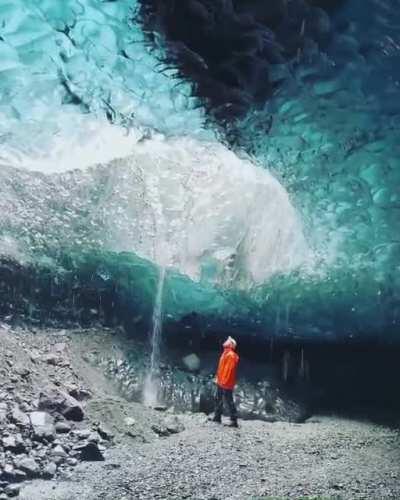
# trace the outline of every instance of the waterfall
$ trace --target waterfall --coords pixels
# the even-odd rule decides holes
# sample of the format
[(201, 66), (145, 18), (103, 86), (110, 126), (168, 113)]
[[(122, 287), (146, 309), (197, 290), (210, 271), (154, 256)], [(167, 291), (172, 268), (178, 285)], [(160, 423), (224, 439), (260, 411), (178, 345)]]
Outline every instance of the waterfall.
[(145, 380), (143, 392), (143, 402), (148, 406), (155, 406), (159, 401), (159, 381), (158, 377), (159, 373), (160, 351), (160, 347), (162, 335), (162, 304), (166, 267), (160, 266), (159, 271), (159, 275), (155, 299), (152, 319), (151, 340), (151, 351), (149, 371)]

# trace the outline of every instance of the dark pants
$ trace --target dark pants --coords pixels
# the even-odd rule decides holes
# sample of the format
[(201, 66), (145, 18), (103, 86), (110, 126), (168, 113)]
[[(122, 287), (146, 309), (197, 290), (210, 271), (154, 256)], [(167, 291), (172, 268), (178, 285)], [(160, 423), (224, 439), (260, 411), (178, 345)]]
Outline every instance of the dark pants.
[(224, 400), (229, 410), (230, 418), (232, 422), (237, 422), (237, 412), (233, 398), (233, 390), (224, 389), (220, 387), (217, 387), (215, 402), (215, 409), (214, 420), (221, 420), (223, 409)]

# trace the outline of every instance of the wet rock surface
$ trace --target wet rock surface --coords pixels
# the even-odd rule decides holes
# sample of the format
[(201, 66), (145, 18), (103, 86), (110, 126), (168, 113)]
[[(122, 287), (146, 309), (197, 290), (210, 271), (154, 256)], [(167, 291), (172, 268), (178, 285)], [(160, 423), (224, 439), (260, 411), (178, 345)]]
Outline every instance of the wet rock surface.
[[(278, 421), (303, 422), (311, 413), (311, 391), (307, 383), (305, 370), (291, 357), (291, 366), (286, 369), (294, 379), (290, 384), (283, 378), (289, 373), (281, 373), (279, 363), (259, 364), (242, 358), (239, 379), (234, 393), (239, 418), (248, 420), (255, 419), (271, 422)], [(162, 363), (158, 374), (159, 384), (159, 400), (168, 402), (165, 411), (168, 406), (179, 412), (201, 412), (207, 414), (213, 412), (216, 387), (214, 381), (218, 352), (197, 354), (191, 353), (182, 357), (171, 350)], [(113, 349), (90, 353), (91, 362), (105, 371), (108, 377), (117, 383), (120, 391), (130, 400), (141, 401), (148, 368), (146, 364), (146, 346), (126, 336), (122, 344), (115, 340)]]

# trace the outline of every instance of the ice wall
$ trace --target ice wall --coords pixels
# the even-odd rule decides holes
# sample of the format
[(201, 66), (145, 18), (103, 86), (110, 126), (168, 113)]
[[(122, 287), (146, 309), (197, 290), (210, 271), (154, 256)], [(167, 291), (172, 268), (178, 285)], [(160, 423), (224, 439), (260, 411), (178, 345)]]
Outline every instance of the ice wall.
[(170, 139), (160, 136), (142, 142), (136, 145), (131, 156), (84, 170), (77, 170), (56, 175), (46, 175), (3, 167), (1, 172), (0, 209), (3, 215), (0, 222), (0, 252), (9, 253), (29, 261), (46, 257), (56, 259), (60, 252), (92, 251), (98, 249), (116, 252), (133, 252), (160, 265), (171, 267), (195, 280), (201, 280), (229, 287), (249, 288), (275, 274), (311, 264), (311, 254), (302, 233), (302, 227), (285, 191), (269, 173), (252, 165), (249, 161), (241, 160), (226, 148), (216, 143), (201, 143), (193, 139)]
[[(155, 32), (146, 37), (134, 20), (137, 6), (133, 0), (106, 2), (98, 0), (3, 0), (0, 5), (0, 136), (1, 189), (0, 252), (23, 261), (55, 262), (65, 251), (131, 251), (158, 263), (169, 265), (204, 284), (205, 296), (216, 298), (208, 284), (222, 285), (222, 290), (238, 288), (252, 291), (247, 295), (233, 292), (217, 312), (222, 316), (240, 310), (242, 325), (257, 323), (260, 333), (283, 335), (343, 336), (396, 334), (400, 314), (399, 183), (399, 0), (349, 0), (332, 21), (335, 35), (322, 51), (315, 43), (304, 44), (296, 60), (275, 65), (272, 74), (285, 75), (285, 81), (263, 107), (235, 125), (234, 153), (217, 141), (217, 134), (209, 127), (200, 101), (193, 97), (192, 83), (182, 81), (176, 69), (163, 63), (163, 39)], [(190, 287), (193, 293), (187, 294), (187, 311), (201, 299), (196, 287), (182, 276), (171, 281), (169, 302), (179, 301)]]
[[(400, 179), (399, 148), (400, 91), (398, 78), (400, 29), (396, 23), (398, 15), (393, 5), (386, 2), (367, 2), (371, 15), (364, 19), (365, 2), (352, 1), (335, 22), (343, 27), (325, 55), (315, 51), (305, 52), (302, 64), (297, 66), (278, 96), (270, 101), (265, 111), (249, 116), (242, 128), (247, 147), (266, 164), (271, 165), (291, 192), (295, 193), (297, 205), (303, 213), (310, 231), (319, 248), (325, 247), (327, 253), (336, 254), (336, 265), (354, 269), (364, 266), (372, 266), (377, 275), (385, 270), (392, 273), (398, 258), (399, 206), (398, 188)], [(270, 134), (258, 133), (260, 122), (273, 116)]]
[[(269, 288), (269, 307), (276, 312), (275, 325), (272, 321), (269, 329), (280, 332), (290, 331), (325, 336), (368, 336), (396, 338), (400, 316), (400, 212), (399, 188), (400, 184), (400, 79), (400, 2), (351, 0), (335, 19), (335, 35), (329, 47), (322, 54), (315, 46), (304, 52), (300, 63), (284, 67), (288, 79), (277, 94), (261, 111), (249, 113), (239, 128), (242, 145), (264, 164), (272, 165), (275, 173), (292, 195), (307, 229), (307, 235), (318, 250), (326, 271), (319, 279), (301, 280), (271, 285), (276, 291), (273, 299)], [(272, 125), (267, 136), (262, 126), (266, 123)]]
[[(250, 288), (277, 272), (285, 272), (308, 263), (312, 258), (302, 233), (302, 226), (285, 191), (268, 172), (252, 165), (249, 159), (240, 159), (217, 141), (213, 131), (205, 127), (204, 113), (198, 100), (191, 96), (191, 86), (178, 79), (177, 72), (159, 61), (163, 47), (148, 47), (141, 29), (134, 23), (136, 4), (129, 0), (113, 2), (67, 0), (61, 4), (50, 1), (19, 0), (0, 5), (1, 107), (0, 135), (3, 141), (0, 156), (2, 164), (1, 204), (2, 208), (0, 251), (25, 260), (51, 258), (68, 249), (86, 251), (98, 248), (113, 252), (131, 251), (158, 264), (170, 266), (196, 280), (203, 280), (228, 287)], [(30, 174), (26, 171), (38, 171), (42, 174)]]

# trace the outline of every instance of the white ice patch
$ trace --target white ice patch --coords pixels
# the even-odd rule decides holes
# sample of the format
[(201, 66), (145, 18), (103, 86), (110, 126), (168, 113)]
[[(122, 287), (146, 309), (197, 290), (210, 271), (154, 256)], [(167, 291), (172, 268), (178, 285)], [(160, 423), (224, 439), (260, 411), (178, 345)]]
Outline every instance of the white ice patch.
[[(31, 234), (32, 250), (38, 242), (45, 241), (45, 248), (77, 246), (81, 248), (97, 247), (118, 252), (132, 251), (161, 265), (175, 268), (193, 278), (216, 282), (224, 285), (246, 287), (262, 282), (275, 273), (288, 271), (305, 264), (311, 255), (304, 238), (301, 224), (285, 190), (268, 171), (255, 167), (250, 161), (238, 158), (235, 154), (217, 142), (206, 142), (185, 138), (168, 139), (163, 136), (155, 136), (130, 145), (132, 152), (129, 156), (83, 170), (76, 170), (56, 175), (47, 175), (47, 165), (43, 170), (46, 176), (8, 169), (2, 173), (10, 180), (3, 183), (1, 204), (15, 207), (3, 220), (4, 227), (13, 228), (13, 234)], [(15, 195), (16, 185), (20, 195)]]
[(0, 166), (5, 165), (49, 174), (54, 173), (59, 173), (74, 169), (83, 169), (97, 163), (105, 163), (119, 157), (123, 157), (132, 153), (135, 144), (141, 136), (140, 132), (136, 129), (128, 129), (121, 126), (110, 124), (105, 118), (79, 113), (75, 108), (69, 109), (53, 109), (52, 114), (42, 120), (29, 124), (22, 128), (18, 122), (15, 126), (0, 150)]
[[(112, 238), (116, 251), (133, 247), (140, 254), (150, 257), (160, 264), (175, 267), (195, 279), (206, 278), (226, 284), (239, 284), (246, 286), (264, 281), (274, 273), (288, 271), (305, 264), (310, 255), (302, 230), (301, 224), (285, 190), (268, 171), (255, 167), (251, 162), (239, 158), (232, 152), (219, 143), (203, 143), (190, 139), (165, 140), (160, 137), (138, 145), (131, 157), (120, 162), (117, 168), (130, 181), (113, 189), (114, 196), (108, 200), (110, 222), (117, 217), (112, 207), (122, 207), (124, 198), (126, 213), (132, 222), (130, 230), (126, 230), (129, 225), (119, 229), (113, 226), (115, 232)], [(145, 236), (138, 245), (138, 233)]]
[(215, 282), (228, 286), (247, 287), (263, 281), (276, 272), (286, 272), (303, 264), (310, 257), (300, 223), (283, 187), (267, 172), (238, 157), (215, 140), (214, 132), (204, 126), (204, 110), (192, 94), (190, 84), (180, 81), (176, 71), (160, 63), (161, 50), (150, 50), (140, 26), (132, 21), (137, 3), (131, 0), (112, 2), (65, 0), (7, 0), (0, 5), (1, 36), (0, 45), (0, 145), (0, 252), (16, 255), (50, 257), (59, 249), (98, 249), (135, 252), (163, 266), (173, 267), (193, 278)]

